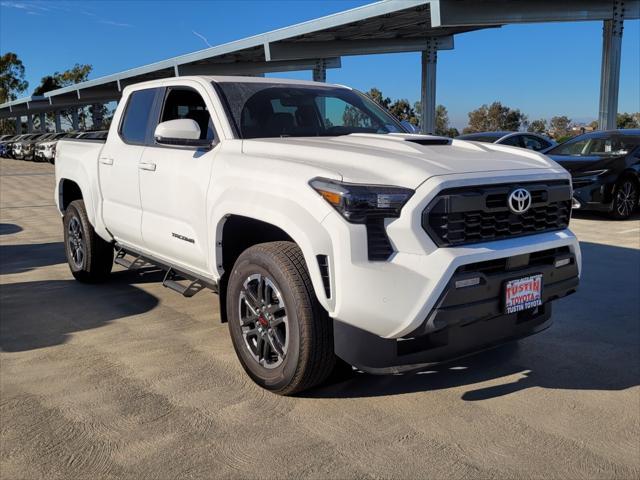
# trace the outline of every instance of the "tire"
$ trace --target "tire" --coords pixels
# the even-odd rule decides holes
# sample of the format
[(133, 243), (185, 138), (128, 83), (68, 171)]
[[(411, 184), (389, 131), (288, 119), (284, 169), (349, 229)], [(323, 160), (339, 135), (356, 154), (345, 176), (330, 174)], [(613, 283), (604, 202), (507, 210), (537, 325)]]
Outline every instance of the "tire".
[(260, 244), (250, 247), (239, 256), (230, 275), (226, 297), (229, 328), (234, 348), (245, 371), (258, 385), (277, 394), (290, 395), (298, 393), (320, 384), (330, 375), (336, 362), (333, 347), (333, 329), (332, 322), (317, 300), (301, 250), (295, 243), (283, 241)]
[(65, 251), (68, 263), (72, 274), (76, 280), (87, 283), (97, 283), (105, 280), (111, 271), (113, 260), (113, 246), (98, 236), (88, 219), (83, 200), (75, 200), (69, 204), (63, 217)]
[(623, 220), (630, 218), (633, 212), (638, 205), (639, 193), (638, 183), (630, 177), (624, 177), (616, 185), (613, 195), (613, 203), (611, 215), (614, 219)]

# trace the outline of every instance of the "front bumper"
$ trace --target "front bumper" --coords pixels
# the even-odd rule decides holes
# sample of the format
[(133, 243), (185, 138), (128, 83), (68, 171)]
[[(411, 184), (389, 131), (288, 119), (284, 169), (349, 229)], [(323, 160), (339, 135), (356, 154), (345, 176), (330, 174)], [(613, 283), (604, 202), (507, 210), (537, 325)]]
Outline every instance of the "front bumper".
[(572, 179), (573, 189), (573, 208), (577, 210), (604, 211), (610, 211), (612, 207), (613, 195), (614, 187), (617, 179), (615, 175), (608, 175), (603, 177), (596, 176), (590, 177), (576, 177)]
[[(551, 301), (575, 292), (579, 282), (578, 259), (568, 246), (543, 251), (465, 265), (456, 269), (434, 307), (417, 329), (400, 338), (384, 338), (338, 320), (334, 320), (334, 346), (336, 354), (348, 363), (370, 373), (389, 373), (409, 370), (473, 353), (507, 341), (528, 336), (545, 329), (551, 324)], [(527, 277), (534, 274), (543, 274), (542, 306), (534, 309), (506, 315), (503, 309), (504, 284), (510, 279)], [(457, 287), (455, 283), (472, 278), (480, 278), (478, 285)]]

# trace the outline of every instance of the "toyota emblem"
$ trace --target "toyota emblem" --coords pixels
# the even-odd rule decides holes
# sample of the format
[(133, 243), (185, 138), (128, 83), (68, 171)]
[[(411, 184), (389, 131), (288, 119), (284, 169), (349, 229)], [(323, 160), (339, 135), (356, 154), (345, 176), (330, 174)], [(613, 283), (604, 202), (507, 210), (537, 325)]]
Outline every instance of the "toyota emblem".
[(511, 211), (516, 214), (522, 214), (526, 212), (531, 206), (532, 202), (532, 198), (530, 192), (523, 188), (519, 188), (513, 191), (512, 191), (508, 198), (508, 205)]

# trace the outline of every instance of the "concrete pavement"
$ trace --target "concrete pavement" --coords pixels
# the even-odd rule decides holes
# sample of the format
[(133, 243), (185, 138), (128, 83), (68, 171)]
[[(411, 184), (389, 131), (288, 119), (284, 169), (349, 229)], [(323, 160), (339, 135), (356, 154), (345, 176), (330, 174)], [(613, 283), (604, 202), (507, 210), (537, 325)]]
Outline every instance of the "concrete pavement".
[(251, 382), (236, 360), (226, 326), (219, 323), (217, 297), (207, 292), (188, 300), (160, 286), (158, 273), (142, 275), (116, 270), (108, 284), (92, 286), (75, 283), (65, 262), (60, 219), (53, 204), (53, 169), (50, 165), (0, 159), (0, 477), (5, 478), (313, 478), (639, 478), (640, 469), (640, 219), (616, 223), (599, 216), (580, 214), (571, 223), (582, 242), (584, 273), (580, 292), (555, 304), (555, 325), (545, 332), (512, 345), (409, 376), (373, 376), (356, 373), (297, 398), (284, 398), (265, 392)]

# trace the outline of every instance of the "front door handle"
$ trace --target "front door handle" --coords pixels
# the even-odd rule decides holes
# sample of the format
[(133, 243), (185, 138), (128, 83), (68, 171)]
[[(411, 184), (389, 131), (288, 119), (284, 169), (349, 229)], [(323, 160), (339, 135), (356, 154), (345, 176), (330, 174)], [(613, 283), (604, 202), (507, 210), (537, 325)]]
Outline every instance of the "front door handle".
[(142, 170), (155, 171), (156, 169), (156, 165), (155, 163), (147, 162), (141, 162), (138, 164), (138, 168)]
[(101, 164), (108, 165), (113, 165), (114, 161), (115, 160), (111, 157), (100, 157), (99, 160)]

